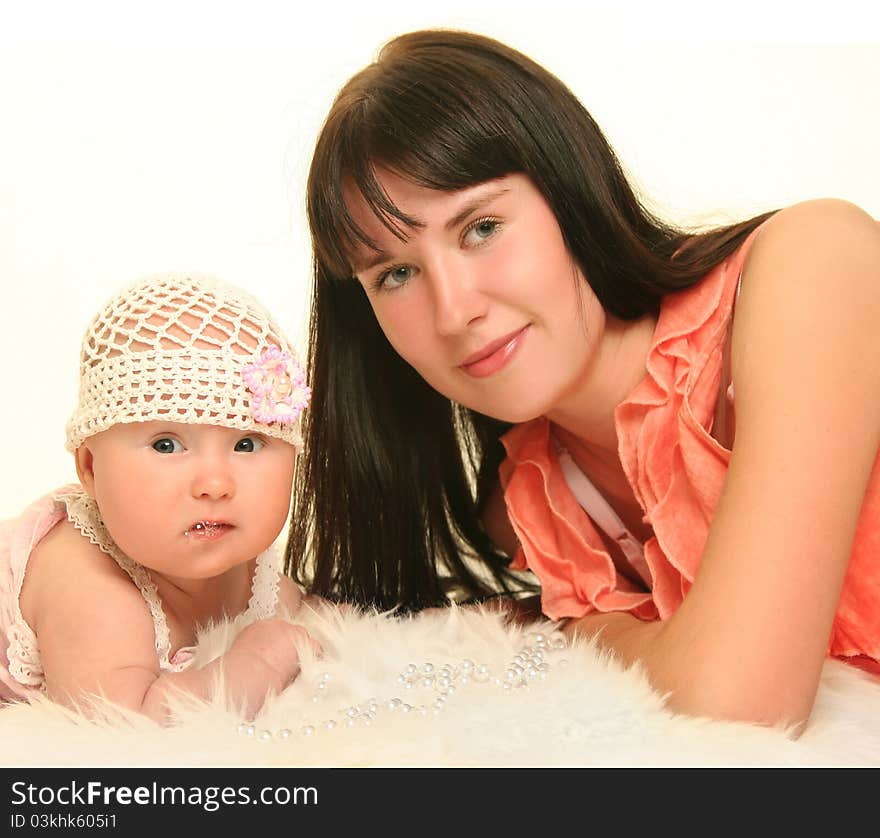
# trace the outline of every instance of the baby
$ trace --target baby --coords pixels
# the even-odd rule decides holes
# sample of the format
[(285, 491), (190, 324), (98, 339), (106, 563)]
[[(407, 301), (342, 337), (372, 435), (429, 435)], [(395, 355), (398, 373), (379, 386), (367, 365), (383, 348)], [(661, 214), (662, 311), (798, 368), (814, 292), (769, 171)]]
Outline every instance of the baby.
[[(161, 277), (137, 283), (111, 300), (94, 319), (81, 345), (79, 402), (68, 423), (66, 446), (74, 454), (79, 484), (64, 487), (31, 505), (18, 519), (0, 523), (0, 699), (19, 698), (40, 690), (61, 703), (74, 704), (93, 693), (160, 721), (167, 720), (169, 694), (181, 690), (207, 699), (222, 666), (227, 697), (250, 717), (260, 708), (269, 692), (279, 692), (299, 673), (298, 645), (313, 643), (304, 629), (284, 621), (301, 607), (301, 591), (279, 571), (279, 559), (271, 546), (284, 525), (289, 508), (295, 458), (302, 445), (298, 418), (311, 396), (294, 353), (268, 312), (253, 297), (213, 279), (188, 276)], [(232, 616), (244, 626), (225, 655), (200, 669), (191, 667), (198, 626)]]

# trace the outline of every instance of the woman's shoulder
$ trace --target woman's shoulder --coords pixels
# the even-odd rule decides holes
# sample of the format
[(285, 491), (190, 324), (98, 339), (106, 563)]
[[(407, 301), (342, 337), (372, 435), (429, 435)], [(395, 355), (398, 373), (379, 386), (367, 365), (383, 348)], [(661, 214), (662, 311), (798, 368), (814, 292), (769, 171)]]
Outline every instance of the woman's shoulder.
[(874, 255), (880, 247), (880, 222), (856, 204), (838, 198), (819, 198), (796, 203), (774, 213), (759, 229), (746, 262), (746, 270), (757, 263), (813, 257), (827, 254), (848, 258), (861, 254)]
[(795, 204), (776, 213), (759, 228), (743, 263), (742, 278), (742, 299), (738, 306), (733, 338), (734, 371), (738, 360), (764, 331), (772, 332), (776, 344), (789, 338), (796, 343), (801, 337), (813, 340), (820, 333), (828, 346), (834, 345), (838, 331), (867, 328), (872, 336), (876, 330), (872, 326), (880, 312), (880, 223), (859, 206), (839, 199), (816, 199)]
[(872, 217), (866, 210), (854, 203), (844, 199), (832, 197), (823, 197), (804, 200), (790, 205), (777, 211), (762, 225), (762, 229), (768, 229), (785, 224), (814, 220), (823, 221), (846, 221), (859, 223), (865, 221), (877, 224), (877, 220)]

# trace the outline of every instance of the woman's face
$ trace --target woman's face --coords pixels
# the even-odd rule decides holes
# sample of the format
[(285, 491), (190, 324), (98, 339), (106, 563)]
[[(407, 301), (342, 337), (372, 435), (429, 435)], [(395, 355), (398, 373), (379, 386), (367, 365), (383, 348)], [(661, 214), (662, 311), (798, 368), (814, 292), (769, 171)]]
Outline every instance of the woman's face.
[(604, 312), (568, 252), (558, 224), (546, 201), (527, 176), (518, 173), (453, 192), (428, 189), (380, 168), (377, 179), (395, 205), (420, 225), (406, 230), (407, 240), (402, 242), (383, 225), (354, 189), (347, 197), (354, 219), (379, 247), (379, 252), (363, 247), (353, 258), (354, 273), (365, 289), (380, 326), (395, 349), (436, 391), (483, 414), (514, 423), (544, 415), (565, 402), (586, 374), (605, 326)]

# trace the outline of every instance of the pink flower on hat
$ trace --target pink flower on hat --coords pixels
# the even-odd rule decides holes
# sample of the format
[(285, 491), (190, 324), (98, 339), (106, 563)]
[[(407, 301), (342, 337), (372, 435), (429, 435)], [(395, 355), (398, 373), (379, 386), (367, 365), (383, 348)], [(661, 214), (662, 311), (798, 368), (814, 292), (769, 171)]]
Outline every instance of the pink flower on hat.
[(247, 389), (251, 392), (250, 407), (254, 419), (260, 423), (271, 424), (275, 422), (286, 423), (293, 423), (308, 404), (311, 394), (310, 388), (306, 386), (304, 372), (288, 353), (281, 351), (277, 346), (271, 346), (253, 361), (242, 368), (242, 375)]

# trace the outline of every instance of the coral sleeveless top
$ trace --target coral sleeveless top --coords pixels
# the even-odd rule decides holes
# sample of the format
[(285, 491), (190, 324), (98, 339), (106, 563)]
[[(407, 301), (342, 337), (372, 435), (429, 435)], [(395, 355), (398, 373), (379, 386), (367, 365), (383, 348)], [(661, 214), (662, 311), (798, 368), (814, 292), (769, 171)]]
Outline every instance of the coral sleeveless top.
[[(591, 612), (627, 611), (642, 620), (667, 619), (679, 606), (694, 580), (732, 453), (711, 435), (723, 379), (727, 345), (738, 282), (755, 231), (733, 255), (710, 271), (700, 283), (664, 298), (646, 364), (646, 376), (615, 411), (620, 460), (628, 481), (654, 535), (643, 545), (636, 544), (592, 486), (554, 442), (550, 421), (543, 417), (514, 427), (502, 439), (508, 456), (499, 469), (508, 515), (521, 544), (511, 567), (535, 572), (542, 585), (542, 611), (552, 619), (583, 616)], [(830, 639), (829, 654), (843, 657), (865, 656), (880, 661), (880, 460), (878, 456), (866, 492)], [(599, 530), (617, 541), (634, 571), (632, 580), (618, 571)]]

